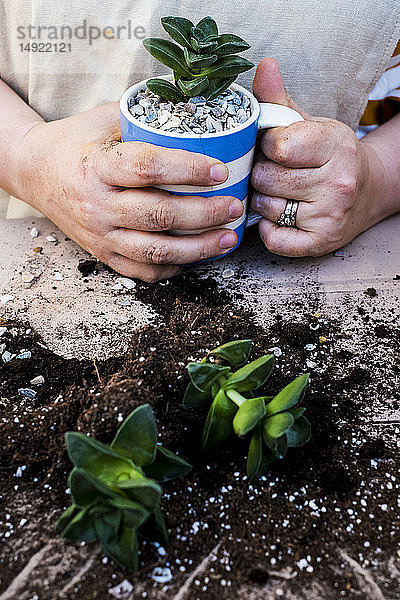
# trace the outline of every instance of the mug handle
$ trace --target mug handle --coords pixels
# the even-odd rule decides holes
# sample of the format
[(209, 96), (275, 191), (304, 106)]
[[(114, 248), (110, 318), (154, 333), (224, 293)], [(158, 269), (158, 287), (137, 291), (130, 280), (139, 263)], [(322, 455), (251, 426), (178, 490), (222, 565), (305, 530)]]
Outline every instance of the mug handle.
[(298, 112), (291, 108), (273, 103), (264, 103), (260, 102), (260, 114), (258, 124), (258, 129), (264, 129), (282, 126), (288, 126), (296, 122), (304, 121), (303, 117)]
[[(288, 126), (295, 122), (304, 121), (303, 117), (298, 112), (291, 108), (273, 103), (264, 103), (260, 102), (260, 114), (258, 124), (258, 130), (271, 128), (273, 127)], [(246, 227), (249, 227), (258, 223), (262, 217), (250, 209), (246, 222)]]

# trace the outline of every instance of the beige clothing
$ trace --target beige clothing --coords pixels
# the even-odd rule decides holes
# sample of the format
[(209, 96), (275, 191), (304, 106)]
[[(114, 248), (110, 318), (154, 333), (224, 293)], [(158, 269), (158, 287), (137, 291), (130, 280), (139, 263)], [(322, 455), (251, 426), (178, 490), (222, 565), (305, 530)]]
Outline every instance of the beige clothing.
[[(274, 56), (280, 64), (287, 90), (302, 107), (312, 114), (338, 119), (356, 129), (368, 99), (368, 93), (384, 70), (400, 36), (399, 0), (332, 0), (324, 4), (317, 0), (249, 0), (238, 2), (195, 0), (107, 0), (70, 2), (34, 0), (2, 0), (0, 7), (0, 77), (47, 120), (62, 118), (119, 98), (123, 91), (132, 84), (147, 77), (169, 72), (146, 52), (141, 41), (133, 36), (134, 27), (143, 27), (136, 32), (142, 37), (168, 37), (160, 25), (160, 17), (168, 15), (184, 16), (196, 22), (209, 13), (217, 20), (221, 32), (239, 34), (253, 46), (243, 55), (256, 64), (265, 56)], [(29, 41), (39, 43), (71, 43), (71, 52), (28, 52), (20, 48)], [(0, 215), (16, 216), (21, 213), (21, 206), (4, 196), (0, 202)], [(111, 37), (120, 25), (120, 39), (106, 39), (103, 35), (89, 44), (89, 26), (107, 30), (105, 35)], [(80, 35), (84, 35), (84, 19), (86, 23), (86, 39), (69, 38), (69, 29), (81, 26)], [(237, 81), (251, 90), (253, 70), (240, 76)], [(27, 39), (29, 25), (36, 27), (32, 32), (36, 39)], [(126, 40), (130, 21), (132, 39)], [(64, 25), (64, 40), (59, 39)]]

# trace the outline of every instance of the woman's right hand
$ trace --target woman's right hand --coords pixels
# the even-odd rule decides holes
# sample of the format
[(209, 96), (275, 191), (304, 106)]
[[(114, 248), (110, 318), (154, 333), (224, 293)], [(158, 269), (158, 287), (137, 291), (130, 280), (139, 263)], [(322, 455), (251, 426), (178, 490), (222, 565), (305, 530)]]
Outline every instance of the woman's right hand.
[[(205, 186), (220, 184), (227, 179), (228, 169), (216, 159), (182, 150), (167, 149), (141, 142), (120, 142), (118, 103), (111, 103), (58, 121), (38, 123), (28, 131), (20, 144), (15, 158), (16, 172), (16, 195), (42, 212), (72, 239), (91, 254), (123, 275), (148, 281), (155, 281), (177, 275), (181, 270), (181, 265), (221, 255), (237, 244), (237, 235), (229, 229), (206, 230), (234, 221), (243, 214), (243, 204), (236, 198), (225, 196), (204, 197), (192, 196), (175, 196), (151, 186), (161, 184), (182, 184)], [(179, 230), (205, 230), (197, 235), (168, 235), (170, 229)]]

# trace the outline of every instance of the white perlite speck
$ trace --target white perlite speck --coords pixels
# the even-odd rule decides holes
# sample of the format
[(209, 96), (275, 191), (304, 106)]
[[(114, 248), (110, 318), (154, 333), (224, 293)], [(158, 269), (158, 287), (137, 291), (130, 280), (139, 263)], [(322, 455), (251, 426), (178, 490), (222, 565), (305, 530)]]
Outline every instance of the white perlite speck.
[(273, 347), (268, 349), (268, 352), (272, 352), (276, 357), (280, 357), (282, 354), (282, 350), (278, 347)]
[(30, 231), (30, 235), (33, 239), (34, 238), (38, 237), (39, 233), (36, 227), (33, 227)]
[(4, 294), (4, 295), (0, 297), (0, 299), (1, 303), (5, 305), (6, 304), (14, 300), (14, 296), (10, 294)]

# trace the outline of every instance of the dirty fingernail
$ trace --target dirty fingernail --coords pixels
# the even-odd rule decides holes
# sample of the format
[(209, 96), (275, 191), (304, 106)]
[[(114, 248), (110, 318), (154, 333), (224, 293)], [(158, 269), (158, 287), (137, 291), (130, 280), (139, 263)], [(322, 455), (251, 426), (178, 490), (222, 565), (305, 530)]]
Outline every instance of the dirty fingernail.
[(243, 203), (239, 200), (237, 199), (230, 204), (229, 208), (229, 212), (230, 218), (239, 218), (243, 213)]
[(210, 172), (211, 178), (216, 182), (222, 183), (226, 180), (229, 174), (227, 167), (223, 164), (215, 164), (211, 167)]
[(219, 244), (221, 249), (228, 249), (233, 247), (237, 242), (237, 237), (235, 233), (231, 232), (232, 233), (227, 233), (222, 236)]

